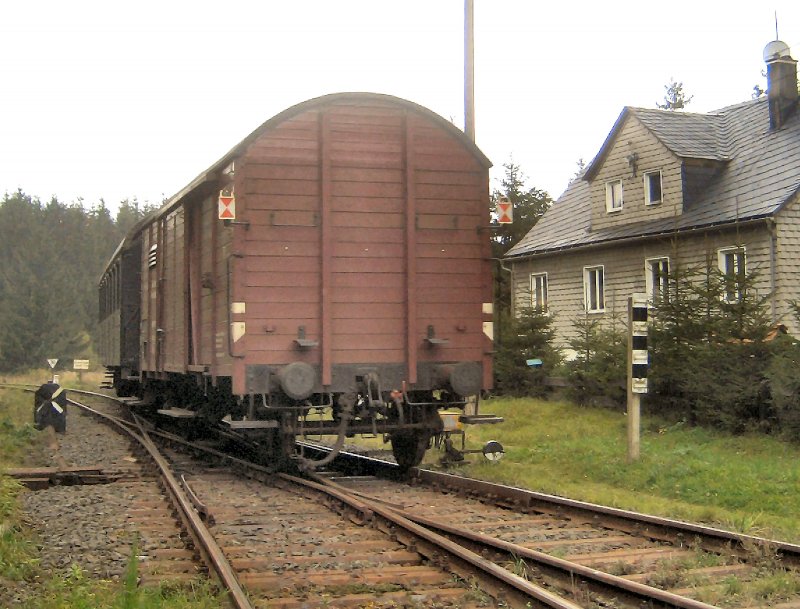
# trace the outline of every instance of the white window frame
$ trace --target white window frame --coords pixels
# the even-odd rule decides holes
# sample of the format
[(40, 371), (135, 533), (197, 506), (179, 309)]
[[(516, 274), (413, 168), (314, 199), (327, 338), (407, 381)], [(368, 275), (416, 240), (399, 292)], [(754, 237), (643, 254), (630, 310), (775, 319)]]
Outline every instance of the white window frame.
[(604, 294), (605, 290), (604, 265), (592, 265), (583, 268), (584, 297), (585, 311), (588, 313), (603, 313), (605, 310)]
[[(655, 205), (660, 204), (663, 200), (663, 175), (660, 169), (655, 171), (644, 172), (643, 177), (643, 181), (645, 197), (645, 205)], [(651, 199), (651, 181), (656, 174), (658, 179), (660, 196), (658, 199)]]
[[(731, 275), (739, 276), (743, 277), (746, 272), (746, 248), (743, 246), (729, 246), (717, 250), (718, 262), (718, 267), (726, 282)], [(740, 285), (735, 285), (735, 293), (726, 288), (722, 296), (723, 301), (730, 303), (740, 302), (741, 296)], [(728, 261), (733, 261), (733, 268), (729, 268)]]
[(615, 213), (620, 211), (623, 209), (624, 201), (624, 192), (622, 179), (616, 179), (605, 183), (606, 203), (606, 211), (609, 213)]
[[(650, 302), (660, 302), (665, 296), (669, 299), (669, 275), (670, 271), (669, 258), (665, 256), (645, 258), (645, 273), (646, 293)], [(655, 269), (655, 265), (658, 265), (658, 277), (656, 276)]]
[(544, 273), (530, 273), (530, 280), (531, 308), (538, 310), (544, 313), (548, 313), (548, 275), (545, 271)]

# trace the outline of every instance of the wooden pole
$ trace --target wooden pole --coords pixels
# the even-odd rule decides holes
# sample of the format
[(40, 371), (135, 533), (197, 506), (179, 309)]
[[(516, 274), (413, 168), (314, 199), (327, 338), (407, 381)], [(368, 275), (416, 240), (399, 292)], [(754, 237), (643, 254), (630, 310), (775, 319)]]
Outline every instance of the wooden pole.
[(465, 111), (465, 123), (464, 132), (474, 143), (475, 139), (474, 74), (474, 0), (465, 0), (464, 37), (464, 89)]
[(631, 462), (638, 461), (640, 457), (640, 395), (632, 391), (633, 383), (633, 297), (628, 297), (628, 337), (627, 360), (627, 427), (628, 461)]

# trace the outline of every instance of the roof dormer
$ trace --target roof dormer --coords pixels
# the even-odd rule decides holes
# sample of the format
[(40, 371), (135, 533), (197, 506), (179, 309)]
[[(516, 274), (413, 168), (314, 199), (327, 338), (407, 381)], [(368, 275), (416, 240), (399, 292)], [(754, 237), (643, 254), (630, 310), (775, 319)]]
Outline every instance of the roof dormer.
[(592, 230), (600, 230), (619, 225), (677, 216), (683, 213), (697, 191), (710, 181), (727, 162), (723, 120), (720, 116), (626, 107), (620, 115), (599, 152), (585, 171), (583, 179), (589, 182), (592, 202), (591, 223)]

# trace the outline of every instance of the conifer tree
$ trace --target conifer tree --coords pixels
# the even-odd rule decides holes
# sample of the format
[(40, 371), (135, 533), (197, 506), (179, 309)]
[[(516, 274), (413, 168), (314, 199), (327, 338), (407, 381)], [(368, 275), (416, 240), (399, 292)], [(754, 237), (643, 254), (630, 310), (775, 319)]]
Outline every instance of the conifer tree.
[[(509, 248), (523, 238), (552, 204), (552, 200), (548, 193), (534, 187), (526, 187), (524, 174), (519, 166), (510, 161), (503, 165), (506, 171), (501, 184), (502, 188), (494, 191), (491, 196), (492, 210), (500, 198), (505, 198), (513, 204), (513, 223), (509, 225), (495, 225), (492, 240), (492, 257), (497, 260), (501, 259)], [(511, 323), (511, 274), (499, 263), (494, 265), (494, 295), (496, 336), (501, 340), (506, 333), (504, 329)]]
[(80, 200), (67, 206), (54, 198), (46, 203), (19, 191), (0, 198), (0, 256), (4, 262), (0, 267), (0, 372), (43, 367), (48, 359), (86, 358), (92, 351), (91, 338), (97, 326), (97, 278), (125, 232), (113, 220), (103, 200), (87, 211)]
[[(553, 317), (540, 310), (532, 308), (524, 308), (517, 317), (504, 327), (504, 333), (496, 351), (494, 368), (496, 380), (496, 389), (501, 395), (524, 396), (540, 396), (548, 392), (544, 380), (561, 361), (560, 353), (554, 346), (555, 331), (552, 327)], [(528, 360), (538, 360), (542, 362), (532, 365), (528, 364)]]
[(687, 97), (683, 89), (683, 83), (671, 78), (670, 84), (664, 86), (665, 91), (664, 104), (658, 103), (656, 104), (658, 108), (672, 111), (684, 109), (692, 100), (693, 96)]

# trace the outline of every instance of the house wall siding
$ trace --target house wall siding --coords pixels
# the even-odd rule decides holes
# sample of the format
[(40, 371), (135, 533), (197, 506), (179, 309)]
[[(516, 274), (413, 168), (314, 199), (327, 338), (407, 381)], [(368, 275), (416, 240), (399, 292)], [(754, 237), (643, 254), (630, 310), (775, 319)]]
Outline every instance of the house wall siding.
[(800, 326), (790, 305), (792, 301), (800, 302), (800, 252), (800, 195), (796, 194), (793, 198), (776, 216), (775, 234), (776, 240), (775, 244), (777, 265), (776, 297), (775, 316), (777, 322), (785, 325), (790, 334), (800, 335)]
[[(556, 332), (556, 344), (563, 349), (568, 349), (569, 342), (576, 337), (575, 322), (583, 318), (600, 319), (605, 327), (626, 323), (627, 311), (627, 299), (632, 293), (645, 293), (646, 286), (645, 259), (668, 256), (671, 272), (679, 265), (686, 267), (705, 264), (707, 257), (716, 268), (717, 249), (744, 244), (748, 270), (758, 273), (756, 285), (759, 295), (767, 295), (770, 291), (770, 235), (765, 223), (753, 227), (680, 236), (674, 243), (672, 236), (645, 240), (625, 245), (591, 248), (536, 257), (515, 263), (513, 269), (513, 284), (515, 313), (530, 305), (530, 273), (548, 273), (548, 310), (553, 317), (553, 327)], [(584, 303), (583, 272), (584, 266), (604, 265), (605, 311), (601, 313), (586, 313)], [(800, 253), (800, 234), (795, 234), (794, 246)]]
[[(591, 230), (600, 230), (632, 223), (678, 216), (683, 208), (683, 195), (681, 181), (681, 161), (634, 117), (628, 117), (600, 169), (590, 185), (592, 203)], [(662, 170), (662, 203), (645, 206), (644, 173), (657, 170)], [(621, 211), (606, 212), (606, 182), (622, 178), (623, 186), (623, 207)], [(626, 157), (634, 152), (637, 156), (635, 175)]]

